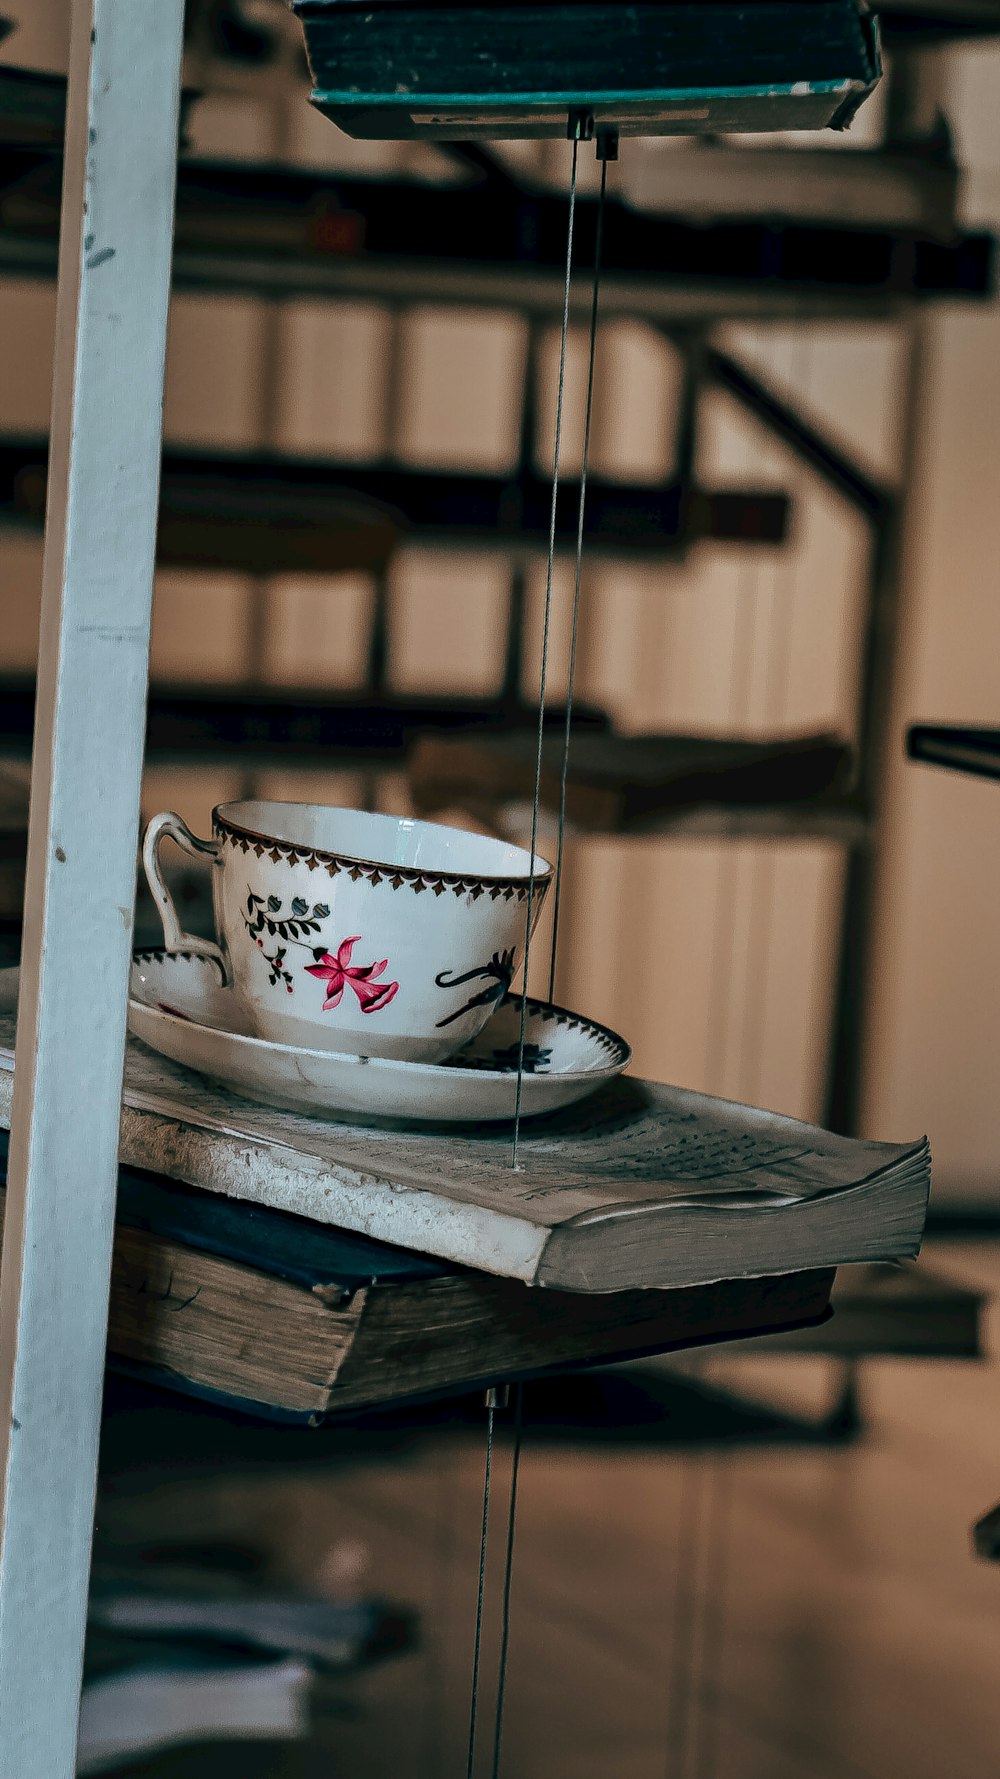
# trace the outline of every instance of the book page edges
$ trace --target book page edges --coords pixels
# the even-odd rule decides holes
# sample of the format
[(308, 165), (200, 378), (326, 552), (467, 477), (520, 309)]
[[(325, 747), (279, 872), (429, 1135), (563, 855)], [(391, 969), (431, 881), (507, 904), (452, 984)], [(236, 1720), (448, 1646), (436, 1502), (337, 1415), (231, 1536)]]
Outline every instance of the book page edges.
[[(890, 1184), (881, 1176), (832, 1195), (779, 1207), (738, 1210), (693, 1205), (681, 1213), (664, 1202), (650, 1209), (589, 1214), (552, 1230), (534, 1282), (551, 1289), (588, 1292), (714, 1284), (727, 1279), (760, 1277), (865, 1262), (915, 1258), (920, 1249), (930, 1187), (929, 1175), (918, 1187), (910, 1176)], [(685, 1254), (677, 1254), (675, 1267), (669, 1260), (669, 1231), (683, 1223), (686, 1232), (701, 1225), (705, 1238), (700, 1245), (685, 1232)], [(700, 1265), (689, 1251), (702, 1245), (710, 1256)]]

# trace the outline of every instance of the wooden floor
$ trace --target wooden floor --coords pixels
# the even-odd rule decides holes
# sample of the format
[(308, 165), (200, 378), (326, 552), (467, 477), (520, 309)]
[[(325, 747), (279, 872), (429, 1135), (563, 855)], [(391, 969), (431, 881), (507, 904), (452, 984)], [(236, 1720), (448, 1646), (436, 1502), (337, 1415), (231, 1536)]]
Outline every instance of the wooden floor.
[[(1000, 1770), (1000, 1572), (972, 1559), (968, 1527), (1000, 1497), (1000, 1395), (996, 1365), (873, 1362), (865, 1370), (866, 1434), (848, 1449), (780, 1448), (684, 1458), (647, 1450), (528, 1445), (522, 1462), (503, 1772), (510, 1779), (983, 1779)], [(129, 1771), (169, 1779), (464, 1779), (484, 1451), (480, 1440), (455, 1436), (397, 1447), (378, 1458), (237, 1477), (209, 1490), (197, 1480), (115, 1498), (109, 1535), (127, 1540), (152, 1521), (173, 1532), (260, 1536), (275, 1545), (276, 1575), (308, 1581), (330, 1560), (348, 1570), (366, 1563), (366, 1586), (419, 1609), (424, 1643), (417, 1653), (324, 1689), (309, 1748), (187, 1751)], [(477, 1775), (491, 1775), (499, 1567), (493, 1564), (487, 1598)], [(999, 1246), (934, 1250), (934, 1265), (971, 1284), (1000, 1285)], [(823, 1387), (816, 1365), (746, 1360), (745, 1372), (798, 1393)], [(492, 1555), (501, 1556), (507, 1505), (507, 1450), (500, 1442), (494, 1469)], [(713, 1366), (735, 1377), (731, 1360)]]

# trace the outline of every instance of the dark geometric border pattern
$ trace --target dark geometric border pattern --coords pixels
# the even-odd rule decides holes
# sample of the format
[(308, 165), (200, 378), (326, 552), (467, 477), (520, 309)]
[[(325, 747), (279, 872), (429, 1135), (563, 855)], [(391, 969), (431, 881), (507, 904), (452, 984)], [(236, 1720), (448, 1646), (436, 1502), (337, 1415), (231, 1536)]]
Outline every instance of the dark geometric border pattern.
[[(594, 1020), (529, 996), (527, 1000), (528, 1014), (542, 1014), (548, 1023), (583, 1031), (593, 1037), (614, 1063), (631, 1056), (631, 1049), (623, 1039)], [(522, 998), (518, 993), (505, 996), (501, 1005), (520, 1008)]]
[(162, 946), (133, 950), (132, 961), (136, 963), (157, 963), (177, 959), (191, 962), (210, 963), (215, 961), (207, 958), (202, 954), (186, 950), (168, 951)]
[(628, 1048), (624, 1042), (605, 1028), (586, 1018), (551, 1009), (544, 1010), (540, 1006), (539, 1011), (547, 1011), (548, 1017), (557, 1025), (582, 1030), (595, 1039), (599, 1046), (607, 1052), (612, 1061), (618, 1061)]
[[(396, 867), (334, 854), (289, 843), (255, 837), (217, 822), (213, 829), (216, 840), (246, 854), (251, 852), (258, 858), (267, 857), (276, 863), (285, 860), (306, 864), (311, 871), (322, 867), (330, 878), (346, 873), (355, 883), (363, 879), (375, 887), (385, 881), (395, 891), (405, 886), (413, 889), (416, 895), (428, 889), (438, 896), (450, 891), (458, 897), (471, 893), (474, 900), (487, 893), (491, 900), (527, 900), (528, 879), (516, 880), (460, 876), (448, 873), (433, 873), (406, 867)], [(534, 895), (539, 898), (548, 882), (547, 876), (537, 876)]]

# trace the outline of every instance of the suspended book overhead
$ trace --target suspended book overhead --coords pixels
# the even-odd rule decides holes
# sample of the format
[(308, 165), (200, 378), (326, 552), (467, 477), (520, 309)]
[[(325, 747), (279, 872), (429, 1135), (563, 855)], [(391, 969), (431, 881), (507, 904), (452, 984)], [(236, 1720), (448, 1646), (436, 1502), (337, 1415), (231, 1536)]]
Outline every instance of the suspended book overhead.
[(665, 0), (657, 4), (623, 5), (617, 0), (529, 0), (491, 0), (487, 5), (438, 0), (291, 0), (302, 20), (314, 84), (312, 102), (350, 136), (380, 139), (536, 138), (607, 132), (652, 136), (846, 127), (881, 73), (876, 25), (861, 0)]

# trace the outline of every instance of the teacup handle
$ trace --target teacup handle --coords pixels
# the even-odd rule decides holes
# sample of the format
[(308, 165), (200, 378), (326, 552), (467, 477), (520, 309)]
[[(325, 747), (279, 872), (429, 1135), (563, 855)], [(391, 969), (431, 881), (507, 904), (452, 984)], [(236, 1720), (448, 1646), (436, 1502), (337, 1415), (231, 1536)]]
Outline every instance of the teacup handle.
[(224, 984), (228, 986), (231, 980), (227, 959), (219, 944), (182, 931), (171, 894), (164, 880), (159, 859), (159, 849), (164, 838), (171, 838), (185, 853), (194, 858), (217, 858), (218, 844), (215, 840), (206, 841), (195, 836), (176, 813), (165, 811), (154, 816), (145, 829), (142, 850), (142, 862), (151, 893), (159, 909), (163, 928), (165, 950), (172, 954), (183, 952), (210, 959), (219, 966)]

